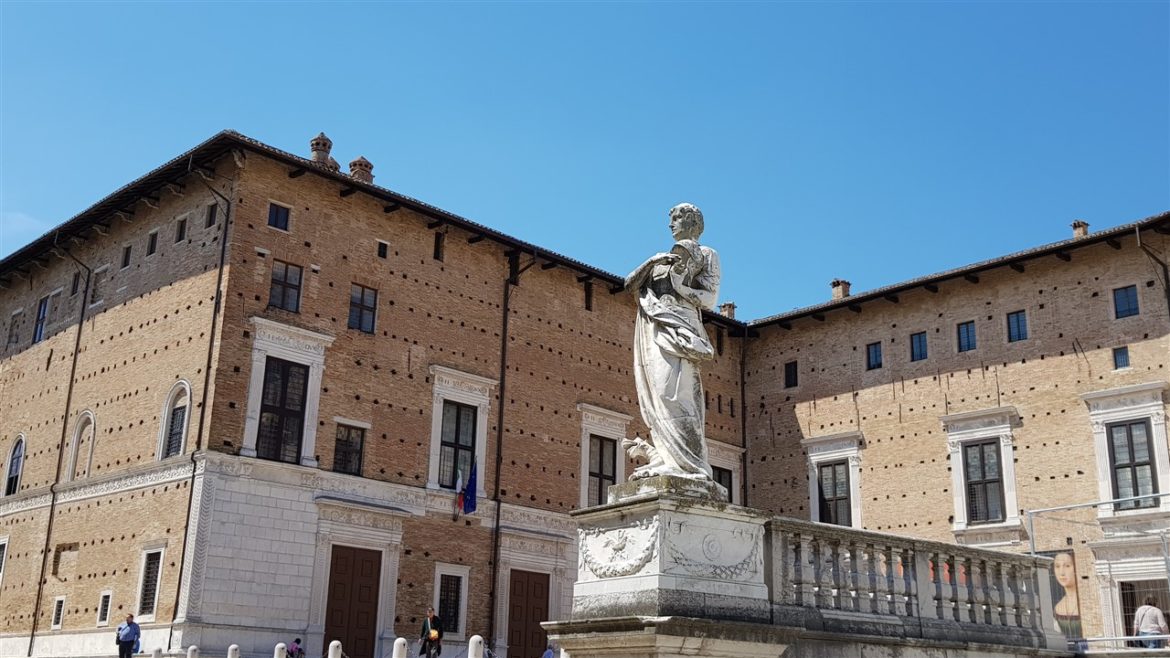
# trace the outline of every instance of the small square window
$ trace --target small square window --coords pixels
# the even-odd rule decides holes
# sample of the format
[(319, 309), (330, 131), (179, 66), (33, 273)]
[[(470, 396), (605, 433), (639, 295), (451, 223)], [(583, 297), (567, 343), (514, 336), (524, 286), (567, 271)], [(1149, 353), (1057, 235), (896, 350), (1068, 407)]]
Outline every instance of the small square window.
[(148, 236), (148, 242), (146, 255), (149, 256), (155, 254), (157, 250), (158, 235), (158, 231), (152, 231)]
[(377, 255), (379, 258), (386, 259), (388, 256), (388, 248), (389, 246), (387, 242), (378, 241), (377, 246)]
[(178, 220), (176, 226), (175, 243), (179, 243), (185, 240), (187, 232), (187, 220), (185, 217)]
[(1113, 348), (1113, 357), (1114, 369), (1130, 368), (1130, 360), (1128, 346)]
[(123, 249), (121, 263), (121, 269), (125, 269), (129, 267), (131, 263), (132, 245), (126, 245)]
[(1028, 338), (1028, 333), (1026, 315), (1025, 310), (1021, 310), (1007, 314), (1008, 334), (1008, 342), (1014, 342), (1021, 341)]
[(911, 349), (910, 360), (915, 361), (925, 360), (928, 356), (927, 336), (926, 332), (919, 332), (910, 335), (910, 345)]
[(290, 210), (288, 207), (282, 206), (275, 203), (270, 203), (268, 217), (268, 226), (285, 231), (289, 231)]
[(798, 362), (794, 360), (784, 363), (784, 388), (795, 388), (798, 384)]
[(957, 324), (957, 329), (958, 351), (963, 352), (974, 350), (977, 346), (975, 325), (974, 320)]
[(205, 222), (205, 228), (209, 228), (215, 226), (217, 222), (218, 205), (213, 203), (208, 205), (206, 209)]
[(1139, 313), (1139, 308), (1136, 285), (1133, 285), (1115, 289), (1114, 288), (1113, 295), (1115, 310), (1115, 318), (1118, 319), (1138, 315)]
[(882, 357), (881, 342), (874, 342), (876, 343), (871, 343), (866, 346), (866, 366), (867, 370), (880, 369), (882, 366)]

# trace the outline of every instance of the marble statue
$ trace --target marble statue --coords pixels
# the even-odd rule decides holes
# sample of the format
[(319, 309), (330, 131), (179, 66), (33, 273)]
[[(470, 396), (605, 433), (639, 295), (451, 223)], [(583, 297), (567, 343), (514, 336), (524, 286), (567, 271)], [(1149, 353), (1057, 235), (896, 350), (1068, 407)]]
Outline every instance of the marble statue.
[(697, 243), (705, 225), (701, 211), (692, 204), (682, 203), (669, 210), (670, 226), (675, 242), (670, 252), (655, 254), (638, 267), (626, 278), (626, 288), (639, 298), (634, 343), (634, 369), (636, 386), (642, 418), (650, 430), (650, 443), (641, 438), (623, 440), (623, 446), (631, 456), (646, 458), (648, 463), (635, 469), (630, 480), (666, 475), (710, 482), (711, 474), (704, 435), (705, 403), (699, 364), (714, 357), (714, 350), (702, 322), (701, 312), (715, 306), (721, 276), (718, 256), (715, 250)]

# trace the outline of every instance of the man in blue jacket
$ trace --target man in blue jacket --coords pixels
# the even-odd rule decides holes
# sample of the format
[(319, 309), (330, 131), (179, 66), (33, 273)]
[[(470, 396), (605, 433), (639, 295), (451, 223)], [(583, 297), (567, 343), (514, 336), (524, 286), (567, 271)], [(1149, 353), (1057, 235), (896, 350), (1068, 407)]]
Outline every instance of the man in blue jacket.
[(141, 631), (139, 625), (134, 622), (134, 616), (131, 614), (127, 614), (125, 622), (119, 625), (116, 631), (119, 658), (131, 658), (134, 652), (135, 645), (139, 640), (141, 636)]

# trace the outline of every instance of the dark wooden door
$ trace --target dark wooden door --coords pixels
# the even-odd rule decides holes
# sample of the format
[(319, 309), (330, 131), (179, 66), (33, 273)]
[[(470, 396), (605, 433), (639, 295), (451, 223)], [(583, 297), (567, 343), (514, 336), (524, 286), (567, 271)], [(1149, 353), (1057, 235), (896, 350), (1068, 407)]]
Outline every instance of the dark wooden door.
[(332, 549), (332, 556), (326, 610), (323, 654), (327, 652), (329, 643), (334, 640), (341, 641), (344, 653), (351, 658), (374, 658), (377, 623), (381, 552), (334, 545)]
[(549, 602), (549, 575), (545, 574), (513, 570), (510, 573), (509, 621), (508, 626), (508, 658), (540, 658), (547, 646), (547, 637), (540, 623), (548, 620)]

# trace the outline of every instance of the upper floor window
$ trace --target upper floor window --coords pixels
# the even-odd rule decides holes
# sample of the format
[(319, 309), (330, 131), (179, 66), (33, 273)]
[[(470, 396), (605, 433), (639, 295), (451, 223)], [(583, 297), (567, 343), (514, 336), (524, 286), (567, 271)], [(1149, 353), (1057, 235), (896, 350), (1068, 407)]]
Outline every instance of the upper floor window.
[(957, 324), (957, 330), (958, 352), (970, 351), (976, 349), (976, 330), (974, 320)]
[(712, 466), (712, 479), (717, 483), (724, 487), (728, 491), (729, 497), (732, 496), (733, 488), (733, 470), (716, 466)]
[(837, 434), (806, 438), (800, 442), (807, 452), (810, 516), (812, 521), (858, 528), (862, 527), (861, 517), (860, 476), (861, 449), (865, 441), (859, 432), (845, 432)]
[(439, 485), (444, 488), (453, 489), (470, 474), (472, 462), (475, 456), (477, 417), (477, 410), (474, 406), (443, 400), (443, 409), (439, 472)]
[(148, 256), (155, 254), (157, 250), (158, 236), (158, 230), (149, 232), (148, 237), (148, 241), (146, 254)]
[(926, 332), (918, 332), (910, 335), (910, 349), (911, 347), (910, 361), (916, 361), (924, 360), (928, 357), (927, 336)]
[(94, 270), (91, 276), (90, 293), (89, 305), (101, 303), (104, 299), (104, 291), (108, 266), (103, 266)]
[(179, 243), (185, 240), (187, 235), (187, 218), (183, 217), (178, 220), (176, 224), (175, 239), (175, 243)]
[(586, 311), (593, 311), (593, 291), (594, 289), (592, 281), (586, 281), (583, 283), (584, 305)]
[(209, 228), (215, 226), (217, 222), (218, 204), (213, 203), (206, 206), (205, 223), (205, 228)]
[(589, 483), (588, 498), (587, 504), (592, 505), (606, 504), (608, 487), (616, 484), (617, 442), (613, 439), (590, 435)]
[(374, 333), (377, 304), (377, 290), (357, 284), (351, 284), (350, 309), (349, 307), (348, 328), (357, 329), (366, 333)]
[(159, 450), (160, 459), (171, 457), (182, 453), (186, 431), (188, 426), (188, 411), (190, 404), (190, 386), (184, 381), (180, 381), (174, 386), (165, 403), (160, 428), (161, 432)]
[(23, 311), (17, 311), (11, 314), (6, 341), (8, 345), (13, 345), (19, 343), (19, 324), (23, 317)]
[(795, 360), (784, 363), (784, 388), (793, 388), (798, 386), (798, 362)]
[(434, 236), (433, 259), (440, 261), (444, 260), (445, 235), (447, 234), (440, 232), (436, 232)]
[(1115, 312), (1115, 318), (1119, 319), (1139, 314), (1139, 306), (1136, 285), (1130, 285), (1113, 290), (1113, 297)]
[(285, 231), (289, 231), (290, 219), (290, 208), (274, 203), (270, 203), (268, 215), (268, 226)]
[(874, 342), (876, 343), (871, 343), (866, 346), (866, 366), (867, 370), (878, 369), (882, 367), (882, 351), (880, 342)]
[(50, 309), (50, 296), (45, 296), (39, 300), (33, 334), (33, 343), (37, 343), (43, 340)]
[(388, 258), (389, 243), (379, 240), (377, 243), (377, 256), (382, 259)]
[(125, 269), (131, 266), (132, 258), (132, 245), (125, 245), (122, 252), (121, 269)]
[(966, 536), (971, 541), (988, 542), (1019, 541), (1023, 532), (1020, 520), (1015, 470), (1013, 429), (1021, 423), (1015, 407), (1006, 406), (978, 410), (940, 417), (946, 434), (951, 475), (954, 512), (952, 529), (958, 539)]
[(86, 410), (80, 414), (69, 450), (69, 459), (65, 475), (65, 480), (70, 481), (87, 474), (89, 469), (89, 459), (84, 464), (80, 463), (82, 446), (86, 446), (91, 457), (94, 438), (96, 437), (94, 417), (91, 411)]
[(1009, 342), (1021, 341), (1028, 338), (1028, 332), (1026, 314), (1025, 310), (1021, 310), (1007, 314), (1008, 338)]
[(848, 461), (843, 459), (838, 461), (826, 462), (818, 464), (819, 519), (821, 522), (844, 526), (851, 526), (850, 512), (851, 508)]
[(1130, 358), (1127, 345), (1115, 348), (1112, 350), (1114, 369), (1121, 369), (1130, 367)]
[(71, 283), (70, 290), (71, 288), (70, 296), (76, 295), (78, 293), (80, 286), (80, 282), (81, 276), (80, 272), (74, 272)]
[(110, 615), (112, 592), (108, 590), (101, 592), (99, 601), (96, 626), (108, 626)]
[[(1148, 418), (1140, 420), (1110, 424), (1107, 428), (1111, 466), (1111, 475), (1114, 499), (1122, 499), (1158, 494), (1157, 480), (1155, 472), (1152, 439)], [(1123, 501), (1116, 503), (1116, 509), (1131, 509), (1149, 507), (1157, 507), (1159, 503), (1155, 497), (1139, 500)]]
[(361, 475), (363, 446), (366, 429), (339, 423), (337, 426), (333, 470), (337, 472), (355, 475)]
[(289, 463), (299, 463), (304, 425), (309, 367), (274, 357), (267, 357), (265, 367), (256, 449), (257, 457)]
[(293, 312), (299, 312), (299, 306), (303, 269), (299, 266), (277, 260), (273, 260), (270, 290), (269, 306)]
[(988, 441), (963, 444), (964, 453), (963, 458), (964, 463), (968, 524), (999, 522), (1004, 520), (1002, 475), (1000, 467), (1000, 440), (996, 438)]
[(23, 435), (19, 435), (10, 454), (5, 485), (5, 496), (15, 495), (18, 492), (23, 468), (25, 449), (25, 441)]

